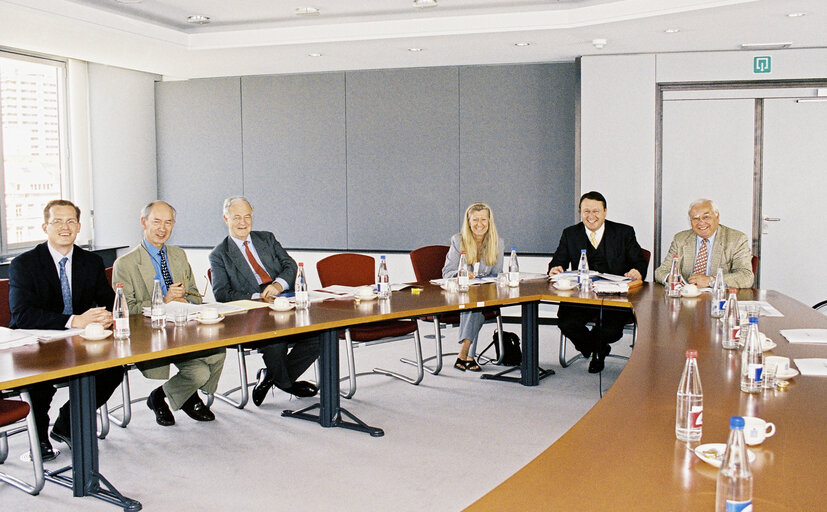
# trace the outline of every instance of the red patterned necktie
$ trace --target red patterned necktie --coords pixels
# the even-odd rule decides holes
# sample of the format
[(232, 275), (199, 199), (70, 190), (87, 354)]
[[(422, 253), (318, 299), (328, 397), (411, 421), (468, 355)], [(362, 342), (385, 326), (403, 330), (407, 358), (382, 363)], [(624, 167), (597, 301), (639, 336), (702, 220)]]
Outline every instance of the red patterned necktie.
[(702, 241), (701, 246), (698, 252), (693, 270), (693, 274), (701, 274), (705, 275), (707, 266), (708, 252), (707, 243), (708, 245), (708, 239), (704, 238)]
[(251, 265), (254, 270), (260, 279), (262, 284), (268, 284), (272, 282), (272, 278), (270, 276), (262, 266), (257, 262), (248, 245), (248, 241), (244, 241), (244, 246), (247, 258)]

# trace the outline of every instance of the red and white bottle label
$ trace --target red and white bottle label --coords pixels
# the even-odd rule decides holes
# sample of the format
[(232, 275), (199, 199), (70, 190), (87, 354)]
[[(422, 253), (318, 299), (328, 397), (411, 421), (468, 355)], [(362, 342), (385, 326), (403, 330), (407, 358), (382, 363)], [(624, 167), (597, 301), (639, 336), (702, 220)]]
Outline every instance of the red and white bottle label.
[(690, 410), (689, 417), (689, 421), (691, 428), (697, 428), (703, 426), (703, 406), (692, 406)]

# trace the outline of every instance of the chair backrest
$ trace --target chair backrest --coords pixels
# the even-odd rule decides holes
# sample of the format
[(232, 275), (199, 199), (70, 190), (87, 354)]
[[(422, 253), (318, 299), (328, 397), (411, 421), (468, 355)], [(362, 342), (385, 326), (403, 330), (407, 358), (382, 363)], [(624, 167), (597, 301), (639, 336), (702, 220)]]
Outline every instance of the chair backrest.
[(431, 245), (418, 248), (410, 252), (410, 257), (417, 282), (424, 283), (434, 279), (438, 279), (442, 278), (442, 269), (445, 263), (446, 256), (449, 250), (449, 246), (441, 245)]
[(0, 279), (0, 326), (8, 327), (10, 323), (11, 318), (9, 298), (9, 279)]
[(106, 267), (105, 269), (105, 273), (111, 287), (112, 284), (113, 274), (113, 267)]
[(753, 255), (751, 259), (751, 263), (752, 269), (754, 275), (757, 275), (760, 259), (758, 256)]
[(209, 284), (212, 284), (212, 273), (211, 268), (208, 267), (206, 273)]
[(375, 261), (373, 257), (365, 255), (352, 253), (341, 253), (329, 256), (317, 262), (316, 266), (322, 287), (334, 285), (352, 286), (373, 285), (375, 281), (374, 273)]
[(651, 259), (651, 252), (648, 250), (641, 248), (641, 252), (642, 254), (645, 259), (647, 268)]

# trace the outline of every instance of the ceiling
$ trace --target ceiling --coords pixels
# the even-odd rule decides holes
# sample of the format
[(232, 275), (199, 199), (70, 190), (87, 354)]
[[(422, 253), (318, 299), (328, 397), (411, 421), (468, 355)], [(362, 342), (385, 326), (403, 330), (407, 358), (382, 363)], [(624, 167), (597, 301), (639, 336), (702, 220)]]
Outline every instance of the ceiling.
[[(42, 51), (180, 78), (357, 69), (530, 62), (569, 61), (582, 55), (739, 50), (741, 43), (791, 42), (793, 48), (827, 47), (827, 0), (440, 0), (437, 7), (417, 8), (407, 0), (0, 0), (0, 45)], [(188, 15), (207, 15), (212, 21), (204, 26), (186, 23)], [(296, 16), (296, 8), (317, 7), (318, 16)], [(604, 47), (596, 47), (594, 39), (606, 39)], [(787, 15), (795, 12), (807, 14), (796, 18)]]

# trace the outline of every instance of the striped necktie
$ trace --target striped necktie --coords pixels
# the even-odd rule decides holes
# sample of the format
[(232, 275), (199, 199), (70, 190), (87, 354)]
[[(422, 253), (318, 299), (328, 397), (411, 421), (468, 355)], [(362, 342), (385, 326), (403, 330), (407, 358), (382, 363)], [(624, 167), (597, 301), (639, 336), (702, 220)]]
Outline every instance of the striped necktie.
[(72, 302), (72, 294), (65, 268), (65, 266), (68, 261), (68, 257), (63, 257), (59, 262), (59, 276), (64, 306), (63, 314), (67, 315), (71, 315), (73, 311)]
[(171, 274), (168, 267), (167, 262), (165, 255), (165, 252), (162, 248), (159, 252), (160, 260), (160, 267), (163, 280), (167, 289), (174, 284)]
[(693, 271), (693, 274), (699, 274), (706, 275), (707, 262), (708, 258), (708, 250), (707, 245), (709, 240), (705, 238), (701, 242), (701, 246), (698, 251)]

